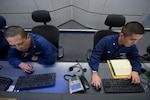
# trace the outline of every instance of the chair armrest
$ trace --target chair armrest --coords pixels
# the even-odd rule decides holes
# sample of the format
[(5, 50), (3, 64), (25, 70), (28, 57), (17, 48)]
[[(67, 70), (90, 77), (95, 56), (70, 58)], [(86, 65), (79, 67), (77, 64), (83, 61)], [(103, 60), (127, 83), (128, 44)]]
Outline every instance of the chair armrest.
[(92, 49), (88, 49), (86, 53), (86, 59), (89, 60), (92, 53)]
[(59, 61), (62, 57), (63, 59), (64, 53), (64, 48), (61, 46), (59, 46), (58, 49), (58, 59)]

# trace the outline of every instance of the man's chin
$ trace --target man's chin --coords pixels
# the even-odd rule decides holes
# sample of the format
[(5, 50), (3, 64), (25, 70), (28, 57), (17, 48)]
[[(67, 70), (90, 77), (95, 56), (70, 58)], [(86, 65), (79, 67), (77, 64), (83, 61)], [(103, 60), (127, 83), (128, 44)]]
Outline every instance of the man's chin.
[(18, 51), (22, 51), (23, 52), (27, 50), (25, 49), (21, 49)]
[(133, 46), (131, 45), (124, 45), (127, 47)]

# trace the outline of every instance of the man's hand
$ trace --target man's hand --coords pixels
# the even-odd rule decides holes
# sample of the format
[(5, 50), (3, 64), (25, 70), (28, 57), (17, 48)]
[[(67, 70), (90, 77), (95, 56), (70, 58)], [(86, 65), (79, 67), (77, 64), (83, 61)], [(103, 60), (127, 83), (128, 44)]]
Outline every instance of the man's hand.
[(138, 84), (140, 83), (140, 78), (138, 72), (134, 71), (132, 71), (130, 77), (129, 75), (129, 79), (133, 79), (131, 81), (131, 83)]
[(93, 72), (92, 75), (92, 83), (91, 84), (95, 87), (97, 88), (95, 89), (99, 89), (101, 85), (101, 80), (97, 72)]
[(34, 71), (32, 65), (22, 62), (19, 64), (19, 66), (24, 72), (31, 73)]
[(38, 61), (38, 56), (32, 56), (32, 61)]

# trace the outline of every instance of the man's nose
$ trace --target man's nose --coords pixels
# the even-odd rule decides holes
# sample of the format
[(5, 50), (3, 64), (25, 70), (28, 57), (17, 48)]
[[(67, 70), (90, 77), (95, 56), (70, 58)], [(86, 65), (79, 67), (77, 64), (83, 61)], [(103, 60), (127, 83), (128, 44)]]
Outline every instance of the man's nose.
[(138, 40), (136, 40), (131, 43), (133, 44), (137, 44)]
[(16, 44), (16, 49), (19, 50), (20, 50), (21, 47), (17, 45)]

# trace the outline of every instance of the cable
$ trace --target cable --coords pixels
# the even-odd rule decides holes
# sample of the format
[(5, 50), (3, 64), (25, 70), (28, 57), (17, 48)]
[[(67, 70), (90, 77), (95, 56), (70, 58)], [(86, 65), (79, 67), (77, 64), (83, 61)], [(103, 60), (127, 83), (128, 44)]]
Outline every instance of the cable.
[(84, 77), (84, 72), (88, 71), (87, 70), (85, 67), (84, 70), (78, 60), (74, 60), (78, 63), (74, 65), (69, 67), (69, 71), (71, 71), (75, 68), (76, 68), (80, 69), (76, 71), (73, 75), (67, 74), (64, 75), (64, 78), (67, 82), (69, 79), (70, 78), (77, 75), (77, 73), (81, 72), (81, 77), (83, 75)]
[(84, 71), (78, 60), (74, 60), (78, 63), (76, 64), (80, 66), (79, 67), (82, 72), (81, 76), (82, 75), (84, 75)]
[(69, 81), (70, 78), (74, 76), (74, 75), (65, 74), (64, 77), (65, 80), (68, 81)]
[(150, 70), (146, 64), (145, 63), (141, 61), (144, 66), (144, 68), (141, 68), (141, 83), (144, 85), (146, 85), (144, 89), (146, 93), (147, 92), (150, 92)]

